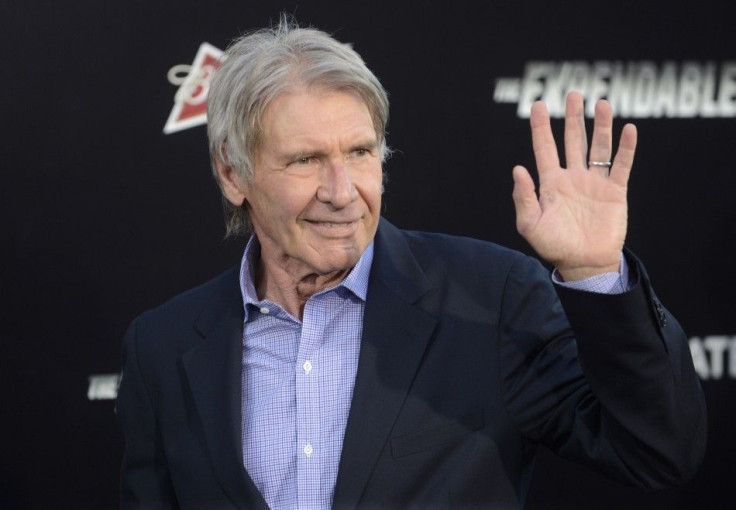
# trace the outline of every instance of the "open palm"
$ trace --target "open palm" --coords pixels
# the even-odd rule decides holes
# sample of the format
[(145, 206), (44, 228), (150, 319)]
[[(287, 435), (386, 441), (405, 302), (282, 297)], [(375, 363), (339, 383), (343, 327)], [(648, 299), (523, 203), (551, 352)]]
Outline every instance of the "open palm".
[(620, 255), (627, 231), (627, 185), (634, 157), (637, 135), (635, 127), (629, 123), (623, 128), (618, 149), (611, 167), (593, 165), (588, 162), (609, 162), (612, 154), (612, 112), (610, 104), (602, 99), (596, 104), (594, 125), (589, 158), (583, 113), (584, 108), (582, 95), (573, 91), (567, 96), (564, 137), (566, 168), (561, 167), (546, 105), (539, 101), (532, 106), (531, 117), (532, 140), (540, 183), (538, 196), (531, 176), (523, 166), (516, 166), (513, 171), (517, 230), (542, 258), (555, 266), (566, 281), (577, 280), (618, 269)]

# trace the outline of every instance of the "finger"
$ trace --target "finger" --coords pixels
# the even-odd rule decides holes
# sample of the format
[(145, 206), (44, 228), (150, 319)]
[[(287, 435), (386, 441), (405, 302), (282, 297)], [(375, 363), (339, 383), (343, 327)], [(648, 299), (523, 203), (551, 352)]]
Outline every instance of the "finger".
[(527, 169), (522, 166), (515, 166), (512, 173), (514, 181), (513, 191), (512, 195), (514, 202), (516, 213), (516, 221), (517, 229), (521, 235), (526, 237), (526, 233), (530, 231), (537, 222), (541, 212), (540, 205), (536, 195), (534, 182)]
[(571, 91), (567, 96), (566, 102), (564, 136), (566, 166), (568, 169), (573, 168), (586, 168), (587, 142), (583, 113), (584, 113), (583, 97), (578, 91)]
[(532, 142), (537, 169), (540, 175), (547, 171), (560, 167), (559, 158), (556, 145), (551, 128), (549, 115), (545, 103), (538, 101), (532, 105), (530, 119)]
[(623, 127), (618, 149), (616, 153), (610, 173), (611, 180), (622, 186), (626, 186), (628, 181), (633, 164), (637, 141), (637, 128), (632, 124), (627, 124)]
[[(612, 131), (613, 115), (611, 106), (609, 102), (605, 100), (599, 100), (595, 106), (595, 113), (593, 133), (592, 135), (589, 161), (606, 162), (610, 161), (612, 149)], [(609, 174), (609, 167), (602, 167), (590, 166), (589, 170), (597, 170), (606, 176)]]

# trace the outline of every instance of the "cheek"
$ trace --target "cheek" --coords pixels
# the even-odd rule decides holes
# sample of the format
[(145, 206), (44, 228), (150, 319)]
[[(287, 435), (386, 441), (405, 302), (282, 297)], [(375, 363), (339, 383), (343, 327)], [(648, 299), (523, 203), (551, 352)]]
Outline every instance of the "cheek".
[(272, 222), (277, 219), (281, 222), (287, 222), (295, 217), (298, 206), (303, 200), (302, 193), (298, 184), (287, 182), (279, 182), (275, 183), (268, 182), (264, 183), (258, 183), (249, 190), (250, 203), (254, 213), (264, 221)]
[(303, 193), (295, 193), (292, 191), (298, 191), (292, 187), (291, 193), (281, 193), (276, 196), (264, 197), (268, 204), (269, 211), (268, 215), (272, 223), (275, 223), (274, 228), (284, 231), (290, 231), (297, 228), (299, 219), (308, 207), (311, 201), (309, 196)]

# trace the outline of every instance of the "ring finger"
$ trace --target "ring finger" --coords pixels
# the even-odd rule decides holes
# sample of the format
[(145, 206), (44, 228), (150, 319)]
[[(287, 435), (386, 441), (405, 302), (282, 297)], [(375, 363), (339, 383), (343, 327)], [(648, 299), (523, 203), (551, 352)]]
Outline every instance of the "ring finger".
[(603, 176), (608, 176), (609, 172), (612, 150), (612, 109), (610, 103), (605, 100), (600, 100), (596, 103), (595, 112), (594, 125), (588, 163), (589, 170), (598, 170)]

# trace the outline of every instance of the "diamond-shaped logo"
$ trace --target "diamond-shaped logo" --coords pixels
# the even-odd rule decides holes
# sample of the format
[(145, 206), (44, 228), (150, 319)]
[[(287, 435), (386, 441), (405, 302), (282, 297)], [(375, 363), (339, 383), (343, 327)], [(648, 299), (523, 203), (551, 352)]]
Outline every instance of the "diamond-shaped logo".
[(181, 64), (174, 66), (169, 70), (167, 77), (170, 83), (179, 86), (174, 98), (175, 104), (164, 127), (163, 132), (168, 134), (200, 125), (206, 124), (206, 102), (210, 81), (216, 69), (220, 68), (223, 51), (205, 42), (200, 45), (192, 65)]

